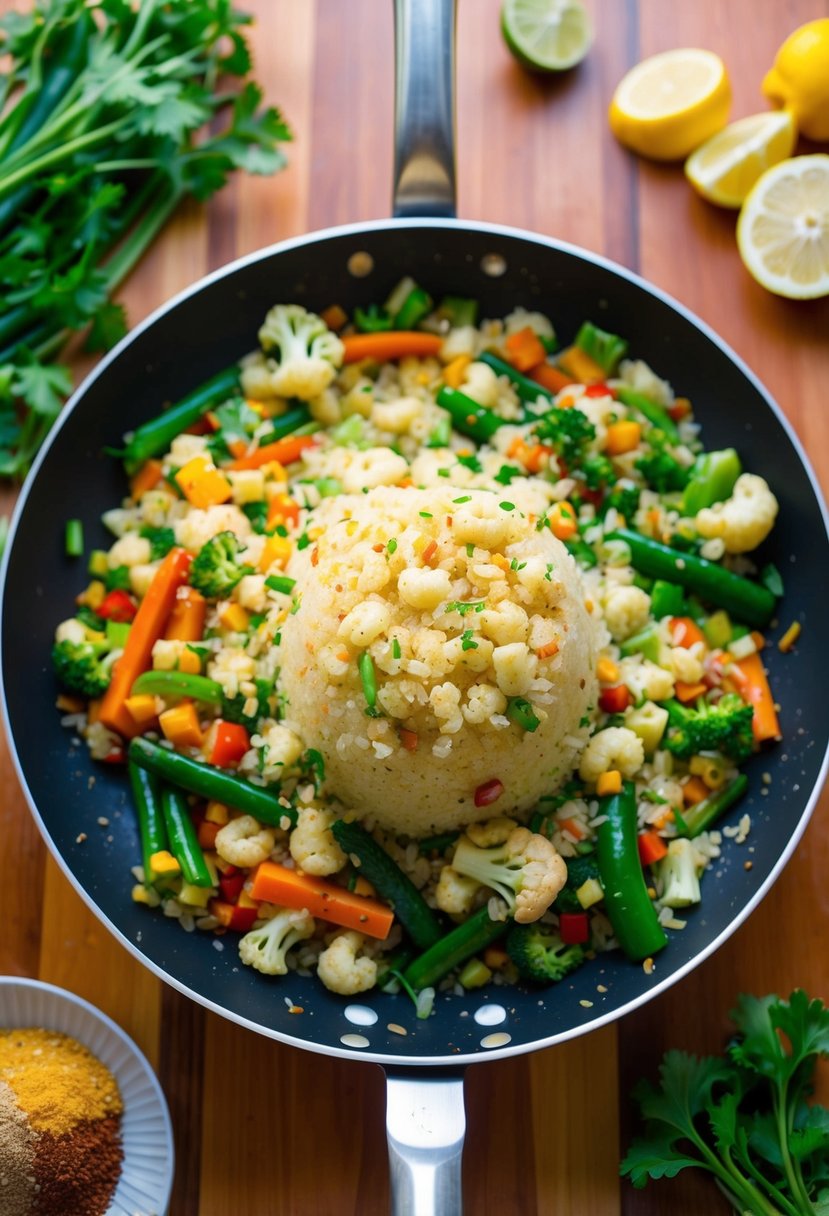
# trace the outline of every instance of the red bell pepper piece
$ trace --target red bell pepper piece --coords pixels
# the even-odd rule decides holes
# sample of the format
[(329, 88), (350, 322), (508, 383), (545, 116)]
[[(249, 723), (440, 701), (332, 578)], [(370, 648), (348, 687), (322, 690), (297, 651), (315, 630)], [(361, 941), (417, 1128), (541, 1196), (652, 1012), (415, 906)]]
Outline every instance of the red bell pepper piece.
[(655, 830), (649, 830), (639, 834), (637, 838), (639, 856), (643, 867), (654, 864), (666, 856), (668, 851), (667, 846), (661, 836)]
[(238, 871), (231, 875), (224, 874), (219, 877), (219, 887), (222, 899), (229, 904), (236, 904), (245, 882), (245, 873)]
[(608, 396), (616, 398), (616, 391), (604, 383), (594, 383), (586, 386), (583, 395), (587, 397), (603, 397)]
[(216, 917), (223, 927), (244, 933), (250, 930), (258, 916), (258, 907), (240, 907), (218, 899), (212, 899), (209, 905), (211, 914)]
[(97, 610), (97, 615), (103, 618), (122, 623), (132, 622), (137, 612), (137, 607), (130, 595), (122, 589), (114, 589), (107, 594)]
[(218, 719), (214, 728), (215, 732), (213, 744), (208, 760), (210, 764), (222, 768), (235, 767), (250, 747), (250, 737), (246, 728), (242, 725)]
[(582, 911), (580, 912), (562, 912), (559, 917), (559, 931), (563, 943), (567, 945), (587, 943), (590, 939), (588, 912)]
[(631, 703), (632, 699), (630, 691), (626, 685), (622, 684), (602, 689), (599, 698), (599, 706), (602, 711), (610, 714), (623, 712)]
[(212, 850), (215, 846), (215, 840), (221, 825), (204, 819), (197, 826), (197, 836), (199, 844), (203, 849)]
[(474, 803), (476, 807), (482, 807), (490, 805), (499, 799), (504, 791), (504, 786), (500, 779), (495, 778), (481, 784), (475, 791), (474, 796)]

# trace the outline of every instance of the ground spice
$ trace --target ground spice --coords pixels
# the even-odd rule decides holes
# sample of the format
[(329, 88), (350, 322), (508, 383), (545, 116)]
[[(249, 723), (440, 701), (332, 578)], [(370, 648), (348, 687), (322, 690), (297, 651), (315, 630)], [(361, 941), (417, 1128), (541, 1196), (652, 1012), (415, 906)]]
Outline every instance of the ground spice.
[(57, 1136), (50, 1132), (44, 1132), (38, 1137), (35, 1155), (35, 1175), (38, 1191), (32, 1212), (38, 1216), (103, 1216), (109, 1206), (120, 1175), (123, 1155), (120, 1132), (120, 1116), (113, 1115), (77, 1124), (70, 1133)]
[(35, 1174), (34, 1169), (36, 1136), (29, 1125), (25, 1115), (17, 1105), (13, 1091), (4, 1083), (0, 1081), (0, 1212), (5, 1216), (27, 1216), (32, 1210), (35, 1187)]
[(58, 1136), (70, 1131), (83, 1120), (98, 1120), (110, 1114), (121, 1115), (122, 1105), (117, 1085), (108, 1069), (83, 1045), (66, 1035), (38, 1028), (26, 1028), (0, 1031), (0, 1076), (13, 1090), (18, 1104), (25, 1112), (33, 1129), (39, 1132), (50, 1132)]

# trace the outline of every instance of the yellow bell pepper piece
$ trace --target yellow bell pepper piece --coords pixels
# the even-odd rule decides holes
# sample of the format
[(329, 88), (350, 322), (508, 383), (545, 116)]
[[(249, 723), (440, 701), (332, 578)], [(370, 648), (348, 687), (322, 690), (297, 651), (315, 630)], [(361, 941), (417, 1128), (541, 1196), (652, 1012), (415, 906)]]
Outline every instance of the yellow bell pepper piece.
[(175, 480), (189, 502), (196, 508), (204, 509), (227, 502), (232, 496), (232, 486), (226, 477), (205, 456), (196, 456), (189, 461), (176, 473)]

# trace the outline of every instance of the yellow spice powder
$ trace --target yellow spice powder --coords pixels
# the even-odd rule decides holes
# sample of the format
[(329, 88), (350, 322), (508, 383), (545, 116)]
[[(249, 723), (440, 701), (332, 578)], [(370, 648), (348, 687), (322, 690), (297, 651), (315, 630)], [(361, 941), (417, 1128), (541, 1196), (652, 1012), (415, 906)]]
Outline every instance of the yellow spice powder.
[(19, 1106), (27, 1115), (32, 1129), (60, 1135), (70, 1131), (83, 1120), (93, 1120), (122, 1112), (123, 1107), (117, 1084), (111, 1073), (86, 1047), (67, 1035), (38, 1028), (0, 1030), (0, 1077), (13, 1091)]

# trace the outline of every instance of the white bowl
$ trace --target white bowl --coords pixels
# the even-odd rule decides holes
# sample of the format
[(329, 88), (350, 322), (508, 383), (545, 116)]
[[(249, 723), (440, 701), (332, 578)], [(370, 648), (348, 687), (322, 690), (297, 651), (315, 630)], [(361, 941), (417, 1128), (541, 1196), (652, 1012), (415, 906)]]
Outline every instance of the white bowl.
[(122, 1136), (124, 1153), (122, 1173), (106, 1216), (164, 1216), (168, 1208), (174, 1173), (174, 1148), (171, 1122), (165, 1098), (149, 1062), (130, 1038), (108, 1017), (86, 1001), (66, 990), (39, 981), (16, 977), (0, 977), (0, 1028), (39, 1027), (64, 1033), (81, 1042), (110, 1070), (118, 1083), (123, 1101)]

